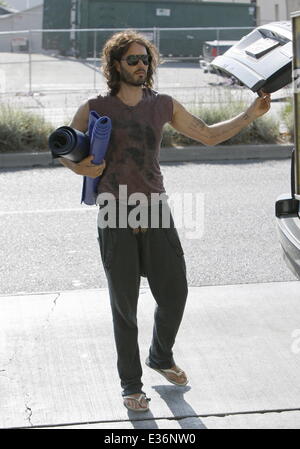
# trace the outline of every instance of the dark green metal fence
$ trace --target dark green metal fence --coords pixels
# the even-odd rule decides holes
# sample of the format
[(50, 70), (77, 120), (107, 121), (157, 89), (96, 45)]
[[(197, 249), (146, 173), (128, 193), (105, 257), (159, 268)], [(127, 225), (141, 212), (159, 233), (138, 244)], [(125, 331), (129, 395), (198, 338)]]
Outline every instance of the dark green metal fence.
[[(92, 29), (123, 28), (146, 29), (147, 37), (155, 42), (159, 47), (160, 53), (164, 56), (187, 57), (192, 56), (197, 57), (201, 54), (203, 42), (215, 39), (230, 40), (238, 40), (245, 34), (243, 30), (198, 30), (192, 29), (203, 27), (254, 27), (256, 14), (254, 4), (192, 1), (166, 0), (161, 2), (137, 0), (111, 0), (107, 1), (99, 0), (78, 0), (74, 3), (70, 0), (44, 0), (44, 29), (69, 29), (72, 4), (76, 9), (76, 29)], [(66, 53), (75, 45), (75, 52), (80, 58), (92, 57), (99, 54), (105, 42), (113, 32), (104, 31), (82, 32), (76, 33), (75, 43), (67, 32), (61, 35), (54, 33), (45, 33), (44, 42), (44, 49), (54, 48)], [(153, 31), (154, 27), (161, 30), (159, 32)]]

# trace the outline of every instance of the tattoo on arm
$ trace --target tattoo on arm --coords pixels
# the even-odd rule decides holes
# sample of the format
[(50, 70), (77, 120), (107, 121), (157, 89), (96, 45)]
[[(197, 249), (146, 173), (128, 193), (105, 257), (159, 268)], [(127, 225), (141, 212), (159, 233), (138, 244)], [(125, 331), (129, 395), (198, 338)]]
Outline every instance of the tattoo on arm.
[(238, 116), (228, 120), (212, 125), (208, 126), (204, 121), (199, 118), (195, 116), (190, 117), (186, 124), (185, 132), (189, 136), (198, 140), (204, 139), (208, 142), (213, 142), (212, 145), (227, 140), (238, 133), (241, 129), (248, 125), (246, 122), (251, 122), (251, 117), (246, 111)]
[[(194, 117), (193, 117), (189, 124), (189, 128), (192, 130), (196, 130), (203, 129), (205, 128), (205, 124), (200, 118)], [(250, 118), (248, 114), (246, 113), (243, 114), (242, 119), (246, 121), (247, 120)], [(237, 127), (238, 125), (239, 124), (235, 124), (233, 128)]]

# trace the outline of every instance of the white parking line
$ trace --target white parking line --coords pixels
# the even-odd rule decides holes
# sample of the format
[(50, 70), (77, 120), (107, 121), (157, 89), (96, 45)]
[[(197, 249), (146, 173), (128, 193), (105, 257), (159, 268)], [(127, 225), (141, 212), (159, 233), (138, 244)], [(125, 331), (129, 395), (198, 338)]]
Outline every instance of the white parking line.
[[(91, 81), (91, 83), (82, 84), (76, 83), (70, 84), (56, 83), (32, 84), (31, 86), (28, 84), (25, 85), (25, 90), (29, 91), (30, 86), (33, 91), (67, 91), (77, 91), (84, 90), (82, 91), (98, 89), (99, 87), (98, 85), (94, 86)], [(99, 86), (102, 87), (104, 86)]]
[(3, 69), (0, 69), (0, 93), (5, 93), (6, 91), (6, 75)]
[(4, 211), (0, 211), (0, 216), (7, 215), (14, 215), (31, 214), (50, 213), (71, 212), (75, 212), (98, 211), (98, 207), (97, 206), (94, 206), (90, 207), (75, 208), (63, 209), (46, 209), (26, 210), (22, 210)]

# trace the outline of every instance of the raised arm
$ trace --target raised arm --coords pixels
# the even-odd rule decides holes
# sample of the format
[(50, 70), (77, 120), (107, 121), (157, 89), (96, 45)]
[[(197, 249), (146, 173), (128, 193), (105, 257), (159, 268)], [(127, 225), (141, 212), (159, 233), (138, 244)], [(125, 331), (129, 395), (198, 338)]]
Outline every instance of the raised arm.
[(240, 132), (243, 128), (247, 126), (254, 120), (268, 111), (270, 107), (270, 94), (261, 93), (261, 96), (254, 101), (246, 111), (229, 120), (212, 125), (208, 125), (201, 119), (188, 112), (179, 102), (173, 99), (173, 115), (171, 123), (170, 121), (171, 126), (179, 132), (206, 145), (213, 146), (219, 143), (227, 140)]

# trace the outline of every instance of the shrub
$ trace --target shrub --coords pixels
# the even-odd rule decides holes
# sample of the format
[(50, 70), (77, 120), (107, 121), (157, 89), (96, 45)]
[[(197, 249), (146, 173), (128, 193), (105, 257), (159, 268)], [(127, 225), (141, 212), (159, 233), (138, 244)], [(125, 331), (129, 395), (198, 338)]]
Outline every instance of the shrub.
[(54, 130), (53, 126), (45, 121), (44, 118), (21, 109), (15, 109), (9, 105), (0, 105), (0, 153), (15, 152), (48, 151), (48, 136)]
[[(48, 137), (54, 129), (53, 125), (45, 121), (43, 117), (21, 109), (15, 109), (9, 105), (0, 105), (0, 153), (14, 152), (49, 151), (48, 146)], [(278, 143), (279, 139), (279, 123), (271, 116), (262, 116), (243, 129), (235, 136), (221, 143), (221, 144), (253, 144)], [(228, 120), (246, 110), (247, 106), (241, 102), (237, 103), (230, 103), (216, 106), (199, 106), (195, 105), (189, 109), (192, 114), (201, 118), (209, 125)], [(166, 125), (163, 132), (162, 147), (177, 146), (202, 145), (201, 143), (183, 135), (174, 130), (170, 125)], [(288, 129), (293, 139), (293, 108), (291, 100), (283, 110), (282, 115)]]
[(287, 128), (288, 135), (290, 136), (290, 141), (294, 143), (294, 118), (293, 103), (293, 99), (289, 98), (282, 110), (282, 119)]

